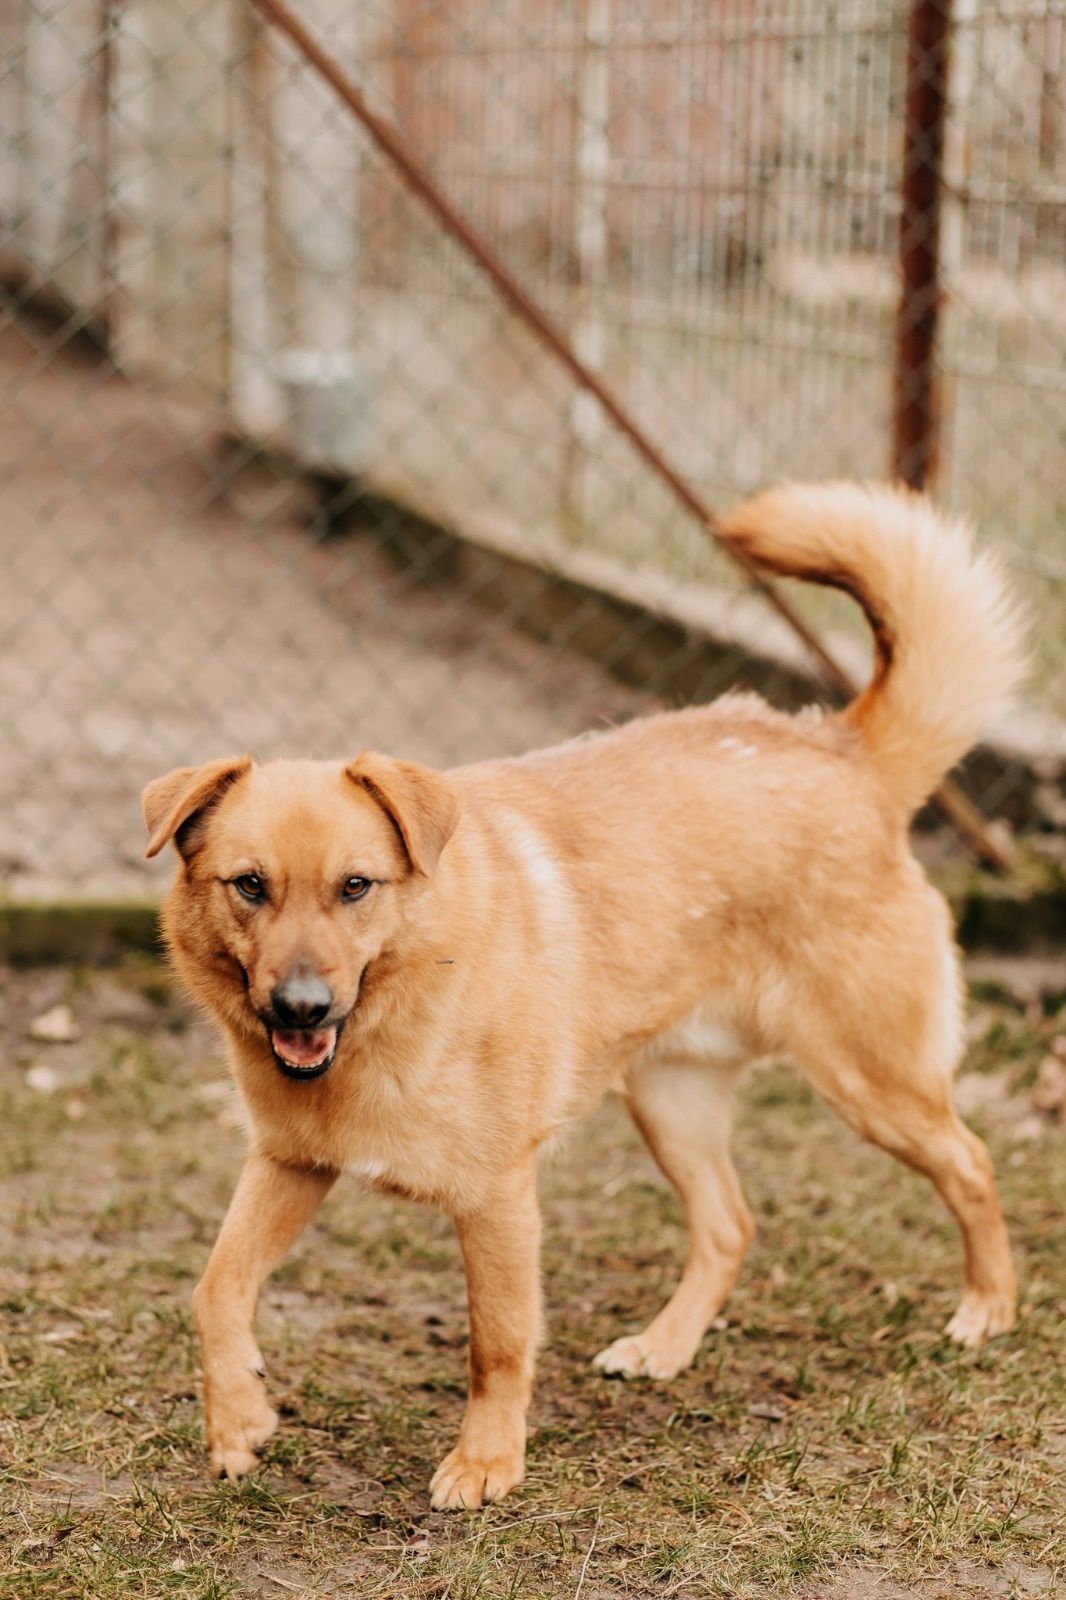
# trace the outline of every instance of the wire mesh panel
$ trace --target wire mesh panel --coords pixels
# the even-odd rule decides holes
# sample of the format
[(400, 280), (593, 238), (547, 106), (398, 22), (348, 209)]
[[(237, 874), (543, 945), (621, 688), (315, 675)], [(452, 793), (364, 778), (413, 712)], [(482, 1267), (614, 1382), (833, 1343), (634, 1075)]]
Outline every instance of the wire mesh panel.
[[(681, 696), (705, 697), (740, 679), (790, 698), (807, 657), (671, 496), (429, 215), (313, 71), (243, 0), (12, 0), (4, 14), (3, 119), (14, 132), (0, 160), (5, 603), (1, 668), (0, 873), (16, 892), (143, 887), (135, 795), (156, 770), (231, 749), (347, 756), (368, 742), (440, 764), (518, 750)], [(308, 2), (300, 14), (663, 449), (713, 505), (783, 477), (884, 476), (889, 469), (899, 291), (896, 263), (900, 219), (908, 7), (883, 0), (736, 0), (712, 7), (682, 0), (452, 1)], [(1037, 614), (1036, 708), (1065, 712), (1066, 522), (1062, 471), (1066, 212), (1062, 0), (958, 1), (950, 51), (938, 243), (945, 297), (936, 341), (940, 436), (935, 491), (1001, 544)], [(862, 637), (844, 606), (805, 595), (800, 604), (847, 656)]]

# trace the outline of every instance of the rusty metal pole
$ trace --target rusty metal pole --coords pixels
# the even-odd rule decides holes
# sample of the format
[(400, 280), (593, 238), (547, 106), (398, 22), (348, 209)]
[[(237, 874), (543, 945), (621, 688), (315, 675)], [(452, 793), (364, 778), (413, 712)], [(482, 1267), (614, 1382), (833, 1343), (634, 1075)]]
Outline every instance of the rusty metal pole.
[(896, 319), (892, 443), (892, 472), (894, 477), (916, 490), (928, 489), (936, 477), (940, 440), (941, 396), (936, 361), (941, 294), (940, 275), (940, 210), (953, 0), (912, 0), (908, 21), (903, 164), (899, 234), (900, 297)]
[[(455, 206), (391, 124), (370, 107), (358, 86), (309, 30), (287, 0), (249, 0), (252, 5), (274, 23), (356, 117), (377, 146), (453, 238), (482, 269), (503, 298), (571, 374), (576, 382), (595, 399), (642, 459), (746, 575), (820, 663), (830, 683), (852, 695), (856, 685), (797, 612), (747, 556), (723, 537), (715, 514), (608, 385), (575, 350), (563, 331), (554, 324), (487, 242)], [(934, 798), (980, 859), (1001, 871), (1009, 866), (1011, 857), (972, 802), (946, 778)]]

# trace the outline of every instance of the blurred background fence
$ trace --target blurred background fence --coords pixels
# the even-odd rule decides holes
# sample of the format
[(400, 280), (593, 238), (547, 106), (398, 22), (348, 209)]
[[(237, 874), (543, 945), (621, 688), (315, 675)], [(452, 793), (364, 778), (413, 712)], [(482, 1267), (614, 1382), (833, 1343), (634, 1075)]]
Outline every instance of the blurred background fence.
[[(514, 751), (661, 703), (707, 697), (739, 681), (794, 705), (814, 683), (808, 655), (493, 291), (311, 70), (245, 0), (6, 0), (2, 14), (0, 391), (4, 397), (0, 638), (0, 883), (16, 893), (135, 892), (145, 886), (136, 796), (153, 772), (234, 749), (337, 755), (371, 742), (440, 764)], [(712, 507), (784, 477), (912, 475), (891, 442), (900, 332), (931, 307), (900, 302), (899, 238), (930, 223), (902, 213), (909, 6), (898, 0), (560, 0), (303, 0), (300, 15)], [(1063, 752), (1066, 666), (1066, 0), (954, 0), (949, 34), (910, 70), (948, 83), (942, 151), (909, 142), (940, 174), (935, 493), (1000, 547), (1033, 611), (1035, 667), (1029, 704), (968, 779), (984, 811), (1031, 820), (1031, 799)], [(862, 628), (832, 596), (800, 594), (796, 602), (846, 663), (862, 672)]]

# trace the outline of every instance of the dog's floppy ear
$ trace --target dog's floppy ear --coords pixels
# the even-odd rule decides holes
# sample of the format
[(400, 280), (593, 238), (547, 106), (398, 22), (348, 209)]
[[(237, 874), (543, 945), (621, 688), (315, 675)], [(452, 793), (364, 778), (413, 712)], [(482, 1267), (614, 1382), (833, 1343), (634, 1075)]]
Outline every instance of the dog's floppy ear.
[(367, 749), (345, 768), (346, 776), (366, 791), (384, 811), (394, 825), (414, 870), (425, 877), (431, 875), (443, 850), (458, 825), (461, 808), (460, 796), (444, 775), (415, 763), (396, 760)]
[(250, 769), (252, 761), (249, 755), (218, 759), (201, 766), (178, 768), (150, 782), (143, 792), (142, 802), (149, 839), (145, 854), (146, 858), (154, 857), (181, 828), (215, 799), (234, 781)]

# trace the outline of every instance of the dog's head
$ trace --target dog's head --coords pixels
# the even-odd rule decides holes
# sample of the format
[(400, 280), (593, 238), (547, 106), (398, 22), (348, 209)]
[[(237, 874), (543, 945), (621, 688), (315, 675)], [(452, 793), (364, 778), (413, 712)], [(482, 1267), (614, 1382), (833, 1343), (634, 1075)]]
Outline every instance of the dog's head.
[(368, 968), (391, 948), (458, 823), (459, 795), (446, 777), (423, 767), (366, 752), (349, 765), (285, 760), (258, 767), (247, 755), (176, 770), (149, 783), (143, 798), (150, 858), (173, 839), (182, 863), (165, 913), (168, 938), (181, 970), (200, 996), (234, 1028), (263, 1032), (281, 1071), (293, 1079), (316, 1079), (331, 1066), (341, 1031), (358, 1004)]

